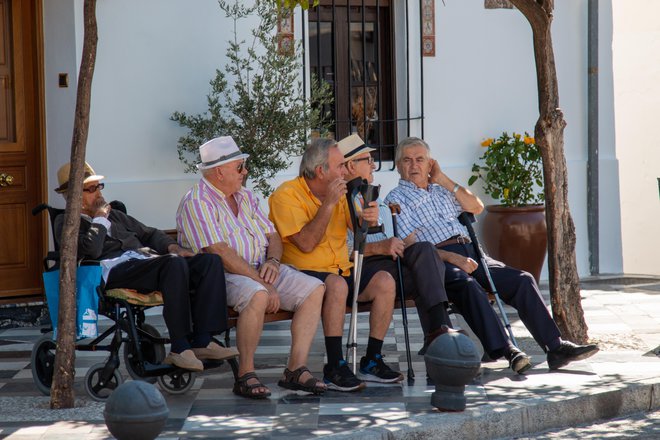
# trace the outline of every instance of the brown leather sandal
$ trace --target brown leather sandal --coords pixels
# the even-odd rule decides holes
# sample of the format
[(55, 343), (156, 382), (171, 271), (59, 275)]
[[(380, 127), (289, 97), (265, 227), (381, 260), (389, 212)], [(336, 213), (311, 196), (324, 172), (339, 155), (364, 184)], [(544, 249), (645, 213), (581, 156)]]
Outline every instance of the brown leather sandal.
[[(259, 379), (255, 372), (248, 372), (236, 380), (232, 390), (234, 394), (253, 399), (264, 399), (270, 396), (272, 394), (268, 389)], [(258, 388), (264, 388), (268, 391), (255, 392), (253, 391)], [(248, 380), (256, 379), (258, 383), (248, 384)]]
[(284, 379), (278, 380), (278, 386), (291, 390), (308, 392), (317, 395), (323, 394), (328, 388), (324, 385), (319, 385), (320, 381), (313, 376), (303, 383), (300, 382), (300, 377), (303, 373), (307, 372), (311, 374), (310, 370), (307, 367), (303, 366), (291, 372), (287, 367), (284, 371)]

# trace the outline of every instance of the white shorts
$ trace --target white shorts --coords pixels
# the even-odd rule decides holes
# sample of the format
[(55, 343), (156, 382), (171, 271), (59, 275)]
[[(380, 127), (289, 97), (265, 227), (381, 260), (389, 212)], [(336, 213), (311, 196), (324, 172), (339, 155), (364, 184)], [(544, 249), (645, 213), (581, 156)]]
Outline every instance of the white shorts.
[[(281, 264), (280, 269), (279, 276), (274, 285), (280, 297), (280, 309), (295, 312), (297, 309), (318, 286), (323, 285), (323, 282), (318, 279), (302, 273), (287, 265)], [(264, 285), (246, 276), (228, 273), (225, 273), (227, 292), (227, 304), (240, 314), (257, 292), (267, 290)]]

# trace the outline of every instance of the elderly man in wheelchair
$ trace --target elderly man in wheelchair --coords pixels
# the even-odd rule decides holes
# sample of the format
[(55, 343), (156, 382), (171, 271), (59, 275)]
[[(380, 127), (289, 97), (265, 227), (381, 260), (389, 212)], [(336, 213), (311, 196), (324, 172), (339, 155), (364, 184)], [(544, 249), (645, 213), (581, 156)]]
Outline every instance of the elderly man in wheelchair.
[[(162, 362), (190, 371), (202, 371), (204, 367), (203, 360), (219, 361), (237, 357), (238, 353), (235, 349), (223, 347), (212, 340), (212, 336), (227, 330), (225, 279), (221, 259), (215, 254), (196, 254), (179, 246), (175, 240), (160, 230), (147, 226), (118, 210), (112, 210), (102, 194), (104, 176), (99, 175), (86, 163), (82, 201), (82, 213), (78, 241), (78, 259), (100, 260), (106, 289), (121, 288), (135, 289), (140, 292), (161, 291), (163, 299), (163, 316), (170, 336), (171, 350)], [(58, 193), (66, 195), (71, 164), (65, 164), (58, 172)], [(64, 223), (64, 215), (60, 215), (54, 219), (54, 238), (59, 243)]]

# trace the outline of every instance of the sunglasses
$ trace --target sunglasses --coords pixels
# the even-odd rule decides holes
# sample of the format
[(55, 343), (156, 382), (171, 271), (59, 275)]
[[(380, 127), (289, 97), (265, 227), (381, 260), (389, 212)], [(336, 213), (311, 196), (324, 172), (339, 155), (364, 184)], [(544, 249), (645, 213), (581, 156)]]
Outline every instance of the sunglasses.
[(239, 165), (238, 163), (237, 169), (238, 173), (242, 173), (243, 170), (246, 169), (246, 160), (243, 160)]
[(91, 186), (87, 188), (83, 188), (83, 192), (94, 193), (98, 190), (103, 190), (105, 185), (103, 184), (105, 183), (99, 183), (99, 184)]

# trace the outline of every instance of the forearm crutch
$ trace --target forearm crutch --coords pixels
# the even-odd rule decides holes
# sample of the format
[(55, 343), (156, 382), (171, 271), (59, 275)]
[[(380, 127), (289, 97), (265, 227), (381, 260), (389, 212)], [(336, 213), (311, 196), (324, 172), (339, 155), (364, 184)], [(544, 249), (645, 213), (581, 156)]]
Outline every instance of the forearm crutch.
[(458, 219), (467, 229), (476, 254), (484, 271), (489, 284), (490, 290), (494, 297), (500, 313), (503, 322), (512, 343), (518, 348), (518, 345), (513, 333), (510, 323), (504, 309), (504, 307), (491, 276), (491, 274), (481, 247), (478, 241), (472, 224), (476, 221), (474, 214), (467, 212), (463, 212), (459, 215)]
[[(403, 275), (400, 257), (397, 256), (396, 260), (397, 266), (399, 288), (399, 292), (401, 307), (402, 319), (406, 352), (406, 355), (408, 370), (407, 378), (409, 386), (413, 384), (415, 377), (412, 365), (407, 316)], [(397, 216), (401, 211), (400, 205), (391, 203), (389, 207), (392, 217), (393, 235), (398, 238)]]
[(359, 293), (364, 249), (368, 227), (367, 223), (360, 220), (362, 209), (378, 198), (379, 187), (367, 184), (367, 181), (360, 178), (357, 178), (347, 183), (347, 198), (351, 220), (353, 226), (354, 238), (353, 263), (354, 263), (353, 274), (354, 283), (349, 334), (346, 346), (346, 360), (351, 359), (353, 371), (354, 375), (357, 371), (357, 322), (358, 304), (357, 300)]

